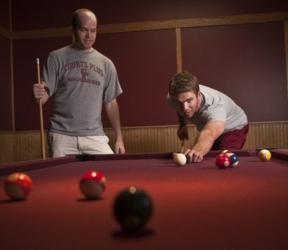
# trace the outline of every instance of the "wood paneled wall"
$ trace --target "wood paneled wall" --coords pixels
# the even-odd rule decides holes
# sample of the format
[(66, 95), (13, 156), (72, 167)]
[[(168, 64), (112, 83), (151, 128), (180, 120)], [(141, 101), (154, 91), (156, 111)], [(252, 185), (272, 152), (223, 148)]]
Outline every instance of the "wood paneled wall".
[[(170, 126), (158, 126), (136, 127), (125, 127), (122, 129), (126, 147), (127, 153), (169, 152), (175, 152), (180, 150), (180, 142), (176, 135), (177, 125), (172, 125)], [(41, 149), (40, 136), (38, 131), (21, 131), (17, 132), (5, 131), (0, 131), (0, 163), (37, 159), (41, 158)], [(256, 122), (250, 123), (250, 130), (244, 149), (267, 148), (288, 148), (288, 121), (279, 121), (275, 122)], [(191, 140), (195, 139), (197, 133), (194, 126), (189, 126), (189, 133)], [(111, 139), (111, 146), (114, 142), (112, 129), (108, 128), (104, 130)]]
[[(159, 106), (152, 116), (148, 108), (141, 105), (135, 110), (134, 106), (129, 105), (135, 96), (134, 87), (137, 80), (137, 86), (144, 86), (148, 83), (160, 93), (166, 93), (166, 85), (171, 75), (184, 69), (190, 69), (205, 82), (215, 84), (214, 87), (231, 96), (247, 113), (251, 121), (280, 120), (287, 120), (288, 81), (284, 78), (288, 78), (288, 12), (266, 13), (217, 16), (209, 16), (137, 22), (123, 23), (100, 24), (98, 32), (97, 45), (106, 54), (110, 53), (117, 65), (123, 86), (125, 97), (121, 99), (121, 122), (127, 126), (164, 125), (173, 123), (174, 117), (163, 101), (158, 103), (159, 96), (154, 96), (151, 102), (155, 106)], [(48, 29), (12, 30), (0, 26), (0, 36), (10, 39), (10, 56), (6, 56), (10, 61), (10, 70), (6, 70), (1, 66), (0, 75), (7, 77), (2, 81), (11, 83), (1, 92), (0, 100), (6, 100), (5, 105), (2, 105), (3, 120), (0, 124), (1, 130), (30, 130), (37, 129), (37, 122), (34, 115), (30, 115), (25, 112), (26, 109), (35, 109), (35, 103), (28, 92), (23, 96), (23, 90), (27, 91), (35, 80), (34, 67), (36, 57), (45, 57), (50, 50), (70, 41), (70, 27), (59, 27)], [(200, 41), (198, 33), (194, 35), (199, 39), (192, 39), (204, 47), (192, 46), (185, 37), (193, 37), (193, 33), (201, 28), (205, 31), (203, 35), (204, 39), (208, 34), (225, 34), (233, 38), (231, 31), (240, 31), (239, 27), (249, 27), (249, 32), (239, 37), (248, 37), (256, 26), (251, 24), (265, 24), (273, 23), (277, 26), (268, 29), (280, 31), (273, 36), (268, 31), (266, 38), (272, 37), (276, 40), (260, 39), (261, 46), (254, 42), (254, 47), (249, 48), (245, 53), (237, 52), (246, 47), (240, 43), (239, 49), (231, 39), (229, 44), (233, 44), (230, 51), (236, 51), (236, 54), (227, 52), (225, 43), (219, 41), (217, 49), (213, 49), (216, 53), (210, 53), (206, 48), (214, 48), (213, 40), (210, 44), (210, 37), (207, 44)], [(255, 98), (229, 87), (231, 82), (235, 85), (240, 85), (244, 82), (250, 87), (257, 88), (258, 84), (265, 86), (270, 90), (271, 83), (276, 84), (273, 88), (273, 92), (261, 91), (262, 96)], [(276, 105), (270, 105), (268, 112), (259, 112), (254, 107), (268, 96), (273, 97), (272, 101)], [(222, 58), (225, 53), (233, 56), (232, 60), (222, 60), (231, 63), (220, 66), (221, 70), (217, 70), (218, 57)], [(145, 115), (149, 118), (143, 119), (136, 116), (135, 120), (131, 120), (131, 112), (138, 112), (141, 108), (145, 111)], [(150, 53), (142, 49), (146, 44), (145, 39), (151, 42), (154, 38), (153, 47), (159, 54), (153, 53), (152, 48), (149, 48)], [(243, 71), (242, 64), (246, 64), (245, 60), (258, 66), (248, 71)], [(254, 51), (255, 46), (269, 52), (264, 61), (262, 50)], [(227, 74), (220, 72), (230, 65), (234, 68)], [(136, 48), (135, 44), (139, 46), (138, 53), (131, 53), (131, 47)], [(254, 56), (237, 60), (233, 60), (247, 54)], [(127, 43), (133, 37), (136, 42), (132, 46)], [(160, 117), (164, 120), (155, 119), (164, 110), (165, 114)], [(261, 67), (252, 57), (264, 63)], [(239, 76), (239, 72), (234, 70), (241, 68), (242, 80)], [(144, 61), (140, 64), (130, 63), (134, 61)], [(146, 62), (155, 63), (146, 68)], [(127, 46), (125, 50), (117, 41)], [(149, 81), (144, 78), (139, 75), (149, 76)], [(263, 40), (270, 41), (263, 47)], [(287, 49), (283, 55), (282, 45)], [(207, 57), (200, 54), (205, 50)], [(201, 64), (196, 58), (203, 58)], [(202, 79), (202, 76), (208, 76), (212, 78)], [(135, 69), (131, 71), (131, 65), (135, 65)], [(201, 53), (196, 57), (195, 50)], [(187, 50), (188, 46), (195, 49), (193, 50)], [(109, 124), (103, 118), (104, 125)], [(270, 48), (277, 48), (273, 53)], [(208, 69), (206, 61), (210, 62)], [(285, 37), (283, 45), (283, 32)], [(212, 35), (211, 39), (218, 36)], [(139, 51), (144, 51), (140, 56)], [(120, 46), (114, 46), (116, 42)], [(248, 53), (250, 49), (254, 53)], [(144, 68), (150, 69), (144, 72)], [(152, 74), (154, 79), (150, 81)], [(265, 85), (261, 82), (265, 79)], [(253, 89), (248, 93), (254, 93)], [(160, 52), (159, 47), (164, 49)], [(256, 35), (252, 40), (257, 39)], [(126, 58), (129, 53), (129, 60)], [(248, 78), (251, 84), (247, 83)], [(155, 105), (152, 101), (157, 101)], [(273, 64), (274, 68), (269, 67)], [(138, 55), (134, 57), (130, 55)]]

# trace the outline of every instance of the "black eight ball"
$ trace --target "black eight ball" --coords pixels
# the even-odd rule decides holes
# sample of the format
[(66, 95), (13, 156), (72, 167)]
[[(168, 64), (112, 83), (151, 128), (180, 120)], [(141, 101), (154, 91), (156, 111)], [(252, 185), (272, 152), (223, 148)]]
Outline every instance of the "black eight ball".
[(126, 189), (125, 189), (118, 193), (114, 201), (113, 210), (114, 215), (116, 219), (125, 231), (133, 232), (141, 230), (144, 226), (150, 219), (152, 215), (153, 211), (153, 203), (149, 195), (143, 190), (132, 186)]

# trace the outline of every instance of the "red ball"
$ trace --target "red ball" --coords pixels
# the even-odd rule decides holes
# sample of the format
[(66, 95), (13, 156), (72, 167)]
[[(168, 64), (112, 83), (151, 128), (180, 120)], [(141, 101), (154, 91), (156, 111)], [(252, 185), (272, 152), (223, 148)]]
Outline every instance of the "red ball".
[(32, 186), (32, 181), (30, 177), (26, 174), (22, 173), (14, 173), (7, 176), (7, 177), (4, 183), (4, 189), (7, 195), (13, 200), (22, 200), (26, 199), (29, 194), (30, 194)]
[(106, 177), (101, 173), (97, 171), (88, 171), (83, 174), (81, 178), (80, 177), (79, 186), (80, 190), (87, 200), (88, 199), (97, 199), (101, 198), (106, 188)]
[(223, 169), (228, 168), (230, 164), (230, 158), (225, 154), (219, 154), (216, 158), (216, 164), (218, 168)]

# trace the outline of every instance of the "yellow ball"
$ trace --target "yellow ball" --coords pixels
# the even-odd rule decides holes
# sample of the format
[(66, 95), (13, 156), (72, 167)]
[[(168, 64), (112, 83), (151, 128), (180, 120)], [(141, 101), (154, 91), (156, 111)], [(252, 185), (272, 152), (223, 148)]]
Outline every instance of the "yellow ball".
[(269, 161), (271, 159), (271, 155), (272, 156), (270, 151), (266, 149), (263, 149), (259, 151), (258, 155), (260, 160), (263, 161)]

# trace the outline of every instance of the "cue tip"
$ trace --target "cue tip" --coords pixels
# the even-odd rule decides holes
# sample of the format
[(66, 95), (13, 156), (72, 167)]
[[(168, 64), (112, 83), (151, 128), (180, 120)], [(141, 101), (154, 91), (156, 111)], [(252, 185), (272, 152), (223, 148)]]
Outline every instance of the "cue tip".
[(39, 64), (40, 62), (39, 58), (36, 58), (36, 63)]

